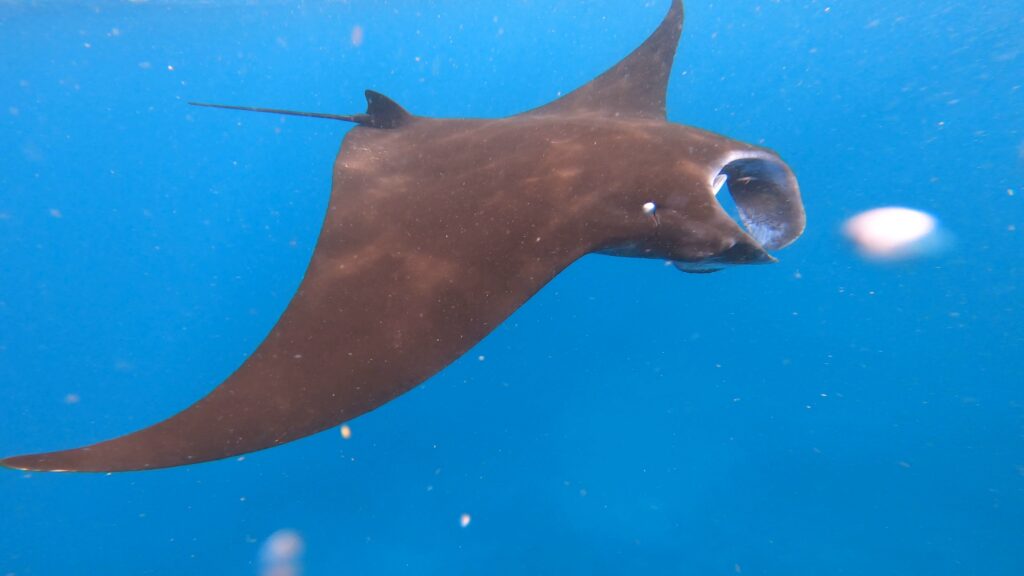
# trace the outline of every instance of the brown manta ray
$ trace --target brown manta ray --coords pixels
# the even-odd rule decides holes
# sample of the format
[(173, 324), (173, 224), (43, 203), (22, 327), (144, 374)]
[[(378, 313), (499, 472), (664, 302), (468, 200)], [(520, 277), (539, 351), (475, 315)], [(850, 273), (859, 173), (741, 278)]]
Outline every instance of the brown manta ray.
[[(674, 0), (662, 24), (638, 49), (590, 83), (540, 108), (502, 119), (440, 119), (414, 116), (383, 95), (367, 91), (368, 112), (347, 116), (240, 107), (214, 106), (330, 118), (358, 123), (345, 137), (334, 166), (330, 203), (316, 248), (298, 291), (269, 335), (236, 372), (204, 398), (182, 412), (143, 430), (83, 448), (9, 458), (0, 463), (16, 469), (59, 471), (121, 471), (170, 467), (239, 455), (292, 441), (347, 421), (380, 406), (436, 374), (488, 334), (563, 269), (587, 253), (666, 259), (687, 271), (708, 271), (732, 264), (755, 264), (775, 261), (765, 250), (784, 247), (803, 233), (805, 218), (795, 177), (774, 152), (665, 120), (666, 88), (683, 21), (682, 1)], [(726, 182), (746, 231), (730, 218), (715, 199)]]

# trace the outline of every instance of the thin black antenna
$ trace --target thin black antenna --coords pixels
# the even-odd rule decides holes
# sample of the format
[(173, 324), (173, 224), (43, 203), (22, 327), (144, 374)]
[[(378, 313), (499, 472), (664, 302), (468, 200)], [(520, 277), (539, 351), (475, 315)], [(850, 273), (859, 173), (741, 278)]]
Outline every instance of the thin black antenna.
[(297, 111), (267, 108), (243, 106), (193, 102), (188, 103), (194, 106), (237, 110), (244, 111), (309, 117), (359, 123), (365, 121), (367, 115), (340, 115), (321, 113)]

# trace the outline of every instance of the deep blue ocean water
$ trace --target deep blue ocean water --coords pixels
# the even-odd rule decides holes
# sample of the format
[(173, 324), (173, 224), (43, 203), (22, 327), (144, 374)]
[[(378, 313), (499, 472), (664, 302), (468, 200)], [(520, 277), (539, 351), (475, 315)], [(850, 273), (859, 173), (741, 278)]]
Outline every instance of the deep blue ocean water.
[[(348, 441), (335, 430), (244, 458), (168, 470), (110, 475), (0, 472), (0, 575), (102, 574), (258, 574), (260, 544), (277, 529), (293, 529), (305, 540), (305, 574), (481, 574), (1024, 575), (1024, 33), (1024, 1), (691, 1), (668, 96), (669, 118), (777, 149), (798, 174), (808, 214), (808, 231), (772, 265), (689, 276), (655, 262), (590, 255), (572, 266), (461, 360), (410, 393), (352, 422)], [(331, 165), (347, 126), (342, 123), (191, 108), (185, 101), (200, 100), (343, 113), (362, 112), (364, 88), (379, 90), (421, 115), (499, 117), (535, 107), (589, 80), (637, 46), (663, 17), (668, 1), (350, 2), (327, 3), (0, 2), (0, 455), (66, 448), (126, 433), (176, 413), (212, 389), (258, 345), (294, 293), (314, 245), (330, 191)], [(896, 203), (935, 213), (956, 241), (939, 256), (890, 266), (863, 261), (842, 239), (840, 223), (860, 210)]]

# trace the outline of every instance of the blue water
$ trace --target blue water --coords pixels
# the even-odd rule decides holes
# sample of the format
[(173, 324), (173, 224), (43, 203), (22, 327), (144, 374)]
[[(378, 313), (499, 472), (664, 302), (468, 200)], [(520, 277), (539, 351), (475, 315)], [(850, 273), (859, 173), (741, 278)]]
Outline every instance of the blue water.
[[(460, 361), (412, 392), (351, 423), (351, 440), (333, 431), (244, 458), (163, 471), (109, 475), (0, 473), (0, 575), (102, 574), (257, 574), (260, 543), (277, 529), (293, 529), (305, 540), (305, 574), (483, 574), (1024, 575), (1024, 87), (1024, 1), (963, 2), (894, 0), (769, 2), (692, 0), (668, 98), (669, 118), (777, 149), (799, 176), (810, 225), (777, 265), (687, 276), (657, 262), (590, 256), (572, 266)], [(261, 4), (0, 2), (0, 454), (74, 447), (141, 428), (188, 406), (231, 373), (269, 331), (302, 277), (327, 204), (333, 158), (348, 127), (340, 123), (190, 108), (187, 99), (344, 113), (361, 112), (365, 87), (382, 91), (419, 115), (498, 117), (535, 107), (589, 80), (638, 45), (663, 17), (668, 1), (352, 2)], [(910, 205), (937, 215), (956, 240), (941, 256), (884, 267), (861, 260), (838, 233), (842, 220), (868, 207)], [(365, 32), (360, 47), (351, 42), (355, 25)]]

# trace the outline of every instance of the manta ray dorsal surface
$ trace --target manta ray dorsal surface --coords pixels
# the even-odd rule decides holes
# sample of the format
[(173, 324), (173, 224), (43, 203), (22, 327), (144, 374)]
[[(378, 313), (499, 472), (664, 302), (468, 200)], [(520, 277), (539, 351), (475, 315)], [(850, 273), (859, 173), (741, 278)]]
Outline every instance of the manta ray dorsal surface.
[[(804, 214), (796, 181), (788, 167), (771, 151), (665, 120), (665, 91), (683, 20), (682, 3), (675, 0), (661, 25), (636, 51), (588, 84), (547, 105), (518, 115), (497, 119), (439, 119), (412, 115), (383, 95), (367, 91), (367, 113), (348, 116), (222, 105), (207, 106), (318, 117), (357, 123), (346, 136), (334, 166), (331, 197), (319, 239), (298, 291), (264, 342), (230, 377), (191, 407), (151, 427), (118, 438), (77, 449), (7, 458), (3, 465), (27, 470), (116, 471), (160, 468), (213, 460), (271, 447), (321, 431), (372, 410), (430, 378), (475, 345), (563, 269), (587, 253), (666, 259), (686, 271), (705, 272), (728, 265), (773, 262), (766, 249), (779, 249), (796, 239), (804, 228)], [(714, 194), (727, 185), (738, 205), (746, 231), (723, 211)]]

